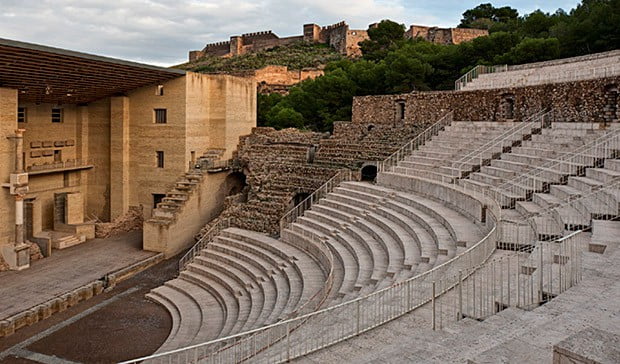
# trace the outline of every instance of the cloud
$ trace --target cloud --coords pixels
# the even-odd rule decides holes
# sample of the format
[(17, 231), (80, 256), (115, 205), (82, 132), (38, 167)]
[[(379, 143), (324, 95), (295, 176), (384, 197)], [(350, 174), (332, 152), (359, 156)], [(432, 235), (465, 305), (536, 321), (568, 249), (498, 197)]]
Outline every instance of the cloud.
[[(407, 25), (412, 24), (451, 26), (458, 24), (462, 12), (479, 4), (482, 0), (472, 1), (447, 0), (432, 3), (401, 0), (316, 0), (311, 2), (299, 0), (262, 0), (258, 1), (238, 0), (49, 0), (0, 0), (0, 37), (160, 65), (174, 65), (185, 61), (189, 50), (200, 49), (207, 43), (226, 40), (232, 35), (269, 29), (282, 36), (302, 34), (303, 23), (315, 23), (326, 25), (345, 20), (354, 28), (366, 28), (368, 24), (384, 19), (392, 19)], [(546, 1), (544, 11), (553, 11), (559, 7), (570, 9), (577, 2), (565, 1)], [(511, 6), (530, 11), (537, 7), (535, 1), (515, 0)]]

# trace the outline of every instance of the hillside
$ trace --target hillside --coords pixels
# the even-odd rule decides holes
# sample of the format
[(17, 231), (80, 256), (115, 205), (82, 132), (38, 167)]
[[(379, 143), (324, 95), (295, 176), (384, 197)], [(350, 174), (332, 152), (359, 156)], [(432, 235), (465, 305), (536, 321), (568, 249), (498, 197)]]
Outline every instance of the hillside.
[(333, 61), (344, 58), (332, 48), (324, 44), (310, 44), (301, 42), (290, 46), (282, 47), (277, 47), (267, 50), (254, 53), (250, 53), (229, 58), (223, 58), (215, 56), (206, 56), (196, 61), (176, 66), (174, 67), (180, 69), (197, 72), (237, 72), (258, 69), (270, 65), (275, 65), (286, 66), (290, 69), (317, 68)]

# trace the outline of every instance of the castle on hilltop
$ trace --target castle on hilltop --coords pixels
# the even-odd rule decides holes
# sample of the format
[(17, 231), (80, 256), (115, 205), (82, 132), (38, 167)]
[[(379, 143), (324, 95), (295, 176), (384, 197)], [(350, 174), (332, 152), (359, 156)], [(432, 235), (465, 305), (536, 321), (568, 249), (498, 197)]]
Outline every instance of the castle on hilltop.
[[(285, 46), (298, 42), (319, 43), (328, 44), (340, 53), (349, 57), (356, 57), (361, 55), (359, 42), (369, 39), (368, 32), (364, 30), (350, 29), (347, 22), (343, 21), (332, 25), (322, 27), (316, 24), (304, 24), (303, 29), (303, 35), (286, 37), (281, 38), (270, 30), (266, 31), (244, 34), (240, 36), (231, 36), (229, 41), (225, 41), (207, 44), (203, 49), (189, 52), (189, 61), (194, 61), (207, 55), (223, 57), (229, 57), (268, 49), (278, 46)], [(475, 38), (488, 35), (488, 31), (483, 29), (443, 28), (411, 25), (405, 34), (405, 38), (415, 38), (420, 37), (432, 42), (442, 44), (458, 44), (465, 41), (469, 41)], [(372, 27), (378, 25), (376, 23), (369, 26)]]

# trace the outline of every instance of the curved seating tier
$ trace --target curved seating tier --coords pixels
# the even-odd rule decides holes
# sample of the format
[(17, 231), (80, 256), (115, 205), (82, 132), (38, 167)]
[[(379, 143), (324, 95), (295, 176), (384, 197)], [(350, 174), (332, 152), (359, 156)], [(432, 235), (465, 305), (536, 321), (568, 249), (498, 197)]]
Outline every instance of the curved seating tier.
[[(461, 213), (455, 208), (412, 192), (402, 192), (385, 185), (362, 182), (345, 182), (282, 231), (280, 239), (274, 239), (260, 233), (234, 228), (224, 230), (180, 273), (179, 277), (152, 291), (148, 296), (165, 306), (173, 318), (173, 329), (161, 351), (168, 350), (231, 335), (273, 323), (298, 313), (300, 308), (309, 302), (308, 308), (315, 309), (314, 295), (323, 288), (327, 274), (333, 271), (333, 286), (323, 306), (329, 306), (364, 295), (412, 277), (448, 260), (484, 236), (486, 227), (470, 216)], [(320, 247), (324, 243), (332, 253), (333, 259), (329, 259)], [(477, 203), (478, 218), (482, 210), (481, 203), (471, 200), (470, 204)]]

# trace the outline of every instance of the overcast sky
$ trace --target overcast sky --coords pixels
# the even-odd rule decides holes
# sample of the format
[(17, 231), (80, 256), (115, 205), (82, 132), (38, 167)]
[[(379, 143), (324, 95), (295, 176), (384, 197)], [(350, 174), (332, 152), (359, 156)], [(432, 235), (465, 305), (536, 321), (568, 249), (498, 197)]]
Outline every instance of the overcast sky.
[[(272, 30), (280, 36), (301, 35), (303, 23), (314, 23), (326, 25), (346, 20), (353, 29), (366, 29), (368, 24), (384, 19), (391, 19), (407, 25), (413, 24), (452, 27), (457, 25), (464, 11), (489, 0), (465, 0), (416, 1), (398, 0), (290, 0), (286, 1), (274, 0), (247, 1), (242, 0), (13, 0), (0, 0), (0, 37), (136, 61), (166, 66), (186, 62), (188, 50), (202, 49), (204, 44), (228, 39), (230, 35), (266, 30)], [(539, 9), (552, 13), (559, 8), (568, 11), (580, 2), (576, 0), (515, 0), (508, 2), (491, 2), (496, 6), (508, 5), (518, 9), (521, 15)]]

